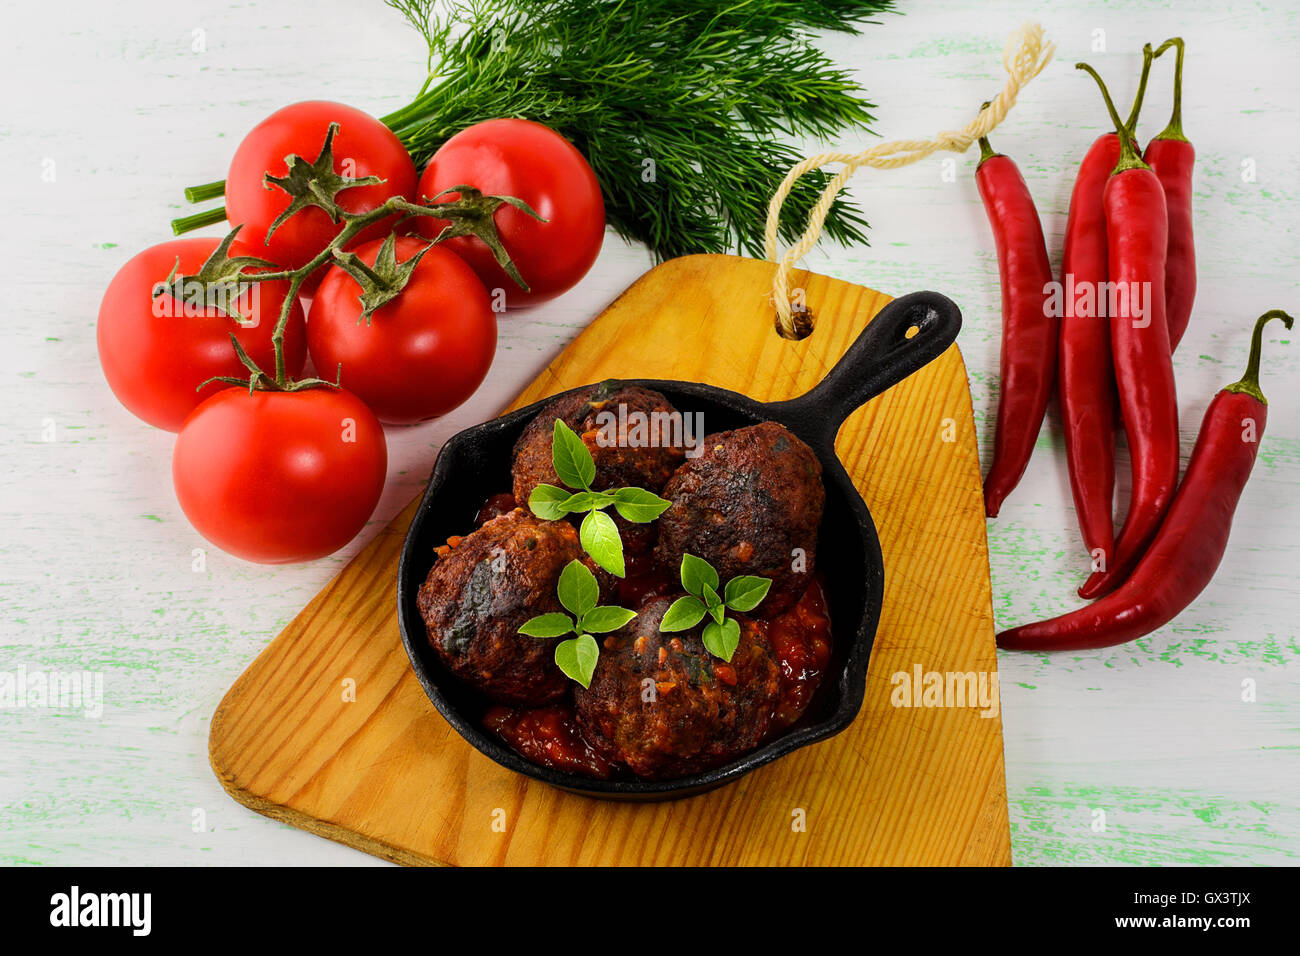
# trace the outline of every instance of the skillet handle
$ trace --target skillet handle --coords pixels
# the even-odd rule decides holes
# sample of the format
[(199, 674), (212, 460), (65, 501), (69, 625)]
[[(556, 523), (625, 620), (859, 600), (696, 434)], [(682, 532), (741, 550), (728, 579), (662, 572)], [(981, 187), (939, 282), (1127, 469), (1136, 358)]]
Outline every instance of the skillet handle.
[[(872, 319), (843, 356), (818, 385), (801, 396), (779, 403), (782, 418), (799, 422), (802, 434), (820, 439), (832, 445), (843, 420), (863, 404), (900, 382), (939, 356), (954, 342), (961, 327), (961, 311), (955, 303), (940, 293), (921, 291), (894, 299)], [(913, 327), (917, 330), (910, 338), (906, 335)]]

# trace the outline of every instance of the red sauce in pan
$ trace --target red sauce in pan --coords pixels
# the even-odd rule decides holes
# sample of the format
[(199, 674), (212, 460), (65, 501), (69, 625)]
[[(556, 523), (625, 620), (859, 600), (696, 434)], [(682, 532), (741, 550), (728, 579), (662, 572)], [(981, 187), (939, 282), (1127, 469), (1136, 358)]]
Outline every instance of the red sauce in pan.
[(571, 705), (561, 704), (524, 710), (500, 706), (491, 707), (483, 718), (484, 726), (507, 742), (520, 755), (534, 763), (568, 772), (604, 779), (612, 775), (614, 766), (593, 749), (581, 735)]
[(475, 528), (480, 527), (489, 520), (508, 513), (516, 508), (516, 501), (512, 493), (507, 492), (493, 495), (486, 500), (477, 513), (474, 522)]
[(831, 655), (830, 620), (820, 579), (809, 586), (794, 607), (769, 621), (759, 622), (758, 626), (765, 631), (781, 669), (781, 695), (767, 735), (768, 739), (791, 727), (802, 716), (821, 682)]
[(648, 598), (664, 595), (678, 589), (676, 583), (661, 571), (654, 562), (652, 553), (647, 552), (642, 554), (626, 554), (625, 559), (626, 576), (617, 582), (617, 594), (619, 606), (635, 609)]

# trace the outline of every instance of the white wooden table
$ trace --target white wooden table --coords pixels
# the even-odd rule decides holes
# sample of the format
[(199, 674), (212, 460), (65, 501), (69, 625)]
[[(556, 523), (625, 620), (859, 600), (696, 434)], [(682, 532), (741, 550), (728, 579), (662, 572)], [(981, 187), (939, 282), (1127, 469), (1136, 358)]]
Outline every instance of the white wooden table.
[[(185, 185), (221, 178), (238, 137), (269, 111), (300, 98), (338, 99), (380, 115), (404, 104), (421, 83), (422, 41), (381, 3), (263, 2), (255, 6), (168, 0), (16, 7), (7, 13), (0, 72), (6, 94), (0, 118), (0, 240), (7, 342), (1, 351), (0, 670), (97, 671), (104, 679), (104, 712), (95, 720), (69, 710), (0, 709), (0, 863), (374, 863), (369, 857), (254, 815), (225, 797), (206, 763), (207, 722), (228, 685), (293, 614), (418, 491), (442, 440), (493, 414), (651, 261), (645, 251), (611, 238), (582, 288), (538, 310), (504, 318), (492, 377), (473, 399), (444, 421), (389, 432), (391, 482), (366, 533), (340, 554), (309, 565), (273, 569), (243, 564), (210, 548), (202, 574), (192, 570), (192, 549), (205, 546), (180, 513), (169, 482), (172, 436), (145, 426), (116, 404), (99, 371), (93, 334), (100, 295), (115, 270), (136, 250), (166, 239)], [(1266, 347), (1264, 381), (1273, 414), (1223, 568), (1203, 597), (1175, 623), (1135, 645), (1084, 654), (1001, 654), (1009, 800), (1016, 863), (1294, 863), (1300, 855), (1300, 657), (1295, 572), (1300, 551), (1300, 350), (1276, 327)], [(860, 37), (826, 41), (879, 102), (877, 132), (889, 139), (960, 127), (1001, 83), (1000, 52), (1007, 31), (1034, 16), (1058, 44), (1057, 61), (1032, 84), (993, 144), (1019, 161), (1042, 212), (1057, 260), (1074, 166), (1105, 123), (1095, 86), (1070, 65), (1086, 57), (1128, 102), (1144, 43), (1179, 32), (1188, 42), (1185, 125), (1197, 148), (1196, 221), (1201, 286), (1191, 328), (1176, 360), (1186, 454), (1213, 391), (1240, 375), (1254, 318), (1268, 307), (1300, 310), (1297, 251), (1300, 125), (1295, 96), (1300, 17), (1280, 1), (1236, 14), (1220, 2), (1145, 5), (913, 2)], [(999, 322), (994, 248), (973, 185), (974, 150), (945, 168), (943, 156), (903, 171), (862, 173), (856, 189), (872, 223), (871, 248), (818, 250), (810, 267), (894, 293), (932, 287), (958, 300), (967, 318), (962, 338), (986, 458), (995, 397)], [(1068, 608), (1084, 567), (1068, 490), (1058, 419), (1050, 421), (1024, 482), (989, 528), (997, 622), (1004, 626)], [(1169, 61), (1160, 62), (1148, 94), (1143, 139), (1164, 127), (1170, 100)], [(1243, 682), (1253, 682), (1256, 700), (1243, 702)]]

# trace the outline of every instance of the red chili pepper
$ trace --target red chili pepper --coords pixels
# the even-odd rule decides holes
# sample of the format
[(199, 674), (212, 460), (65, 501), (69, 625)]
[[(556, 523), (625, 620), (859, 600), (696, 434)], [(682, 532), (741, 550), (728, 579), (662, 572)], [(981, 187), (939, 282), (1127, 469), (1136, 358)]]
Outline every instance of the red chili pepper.
[[(1065, 234), (1061, 285), (1064, 297), (1060, 326), (1059, 351), (1059, 395), (1071, 489), (1083, 541), (1097, 569), (1099, 561), (1113, 555), (1114, 443), (1117, 400), (1109, 327), (1105, 317), (1104, 301), (1098, 309), (1098, 295), (1108, 281), (1107, 240), (1103, 197), (1105, 186), (1120, 157), (1119, 134), (1110, 131), (1095, 140), (1080, 165), (1071, 196)], [(1153, 55), (1151, 47), (1146, 45), (1140, 84), (1125, 128), (1131, 136), (1141, 108)]]
[(1055, 377), (1059, 318), (1046, 307), (1052, 275), (1041, 223), (1025, 180), (1010, 157), (993, 152), (986, 138), (980, 138), (981, 154), (975, 177), (994, 236), (998, 256), (1002, 299), (1001, 393), (998, 406), (993, 461), (984, 485), (987, 516), (996, 518), (1001, 504), (1023, 475), (1046, 412)]
[(1171, 118), (1166, 128), (1148, 143), (1144, 157), (1164, 187), (1168, 217), (1168, 240), (1165, 289), (1171, 352), (1176, 349), (1188, 326), (1196, 292), (1196, 269), (1192, 219), (1192, 175), (1196, 151), (1183, 133), (1181, 121), (1181, 89), (1184, 49), (1183, 39), (1175, 37), (1162, 44), (1154, 55), (1158, 56), (1171, 46), (1176, 47), (1177, 53), (1174, 80), (1174, 103)]
[(1263, 328), (1270, 319), (1280, 318), (1289, 330), (1293, 318), (1276, 309), (1261, 316), (1254, 327), (1248, 369), (1242, 379), (1218, 392), (1206, 412), (1186, 474), (1156, 538), (1127, 581), (1119, 589), (1091, 605), (1050, 620), (1015, 628), (998, 635), (998, 646), (1009, 649), (1074, 650), (1110, 646), (1140, 638), (1172, 620), (1205, 589), (1220, 564), (1229, 539), (1233, 513), (1250, 474), (1266, 424), (1267, 404), (1258, 381)]
[[(1104, 570), (1094, 572), (1079, 590), (1080, 597), (1091, 598), (1111, 590), (1127, 577), (1157, 531), (1177, 485), (1179, 457), (1178, 413), (1164, 298), (1164, 274), (1168, 229), (1163, 189), (1154, 173), (1142, 160), (1126, 136), (1121, 137), (1121, 157), (1107, 183), (1103, 198), (1107, 228), (1109, 293), (1108, 298), (1112, 351), (1121, 411), (1132, 459), (1132, 490), (1128, 514)], [(1078, 64), (1097, 80), (1118, 134), (1125, 130), (1102, 79), (1086, 64)]]

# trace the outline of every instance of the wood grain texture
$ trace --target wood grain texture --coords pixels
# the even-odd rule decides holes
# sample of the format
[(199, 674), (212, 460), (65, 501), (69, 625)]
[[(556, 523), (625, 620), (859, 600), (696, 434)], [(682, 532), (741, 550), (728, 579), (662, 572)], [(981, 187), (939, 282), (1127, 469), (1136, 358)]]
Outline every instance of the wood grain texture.
[[(719, 791), (683, 801), (635, 806), (572, 796), (504, 770), (471, 748), (434, 710), (415, 679), (397, 633), (395, 570), (413, 502), (292, 622), (236, 683), (214, 715), (210, 741), (212, 766), (232, 797), (263, 813), (398, 862), (474, 864), (1010, 864), (1000, 717), (982, 715), (976, 707), (898, 708), (891, 703), (891, 674), (914, 671), (996, 673), (979, 470), (964, 366), (955, 346), (931, 365), (849, 417), (836, 448), (876, 519), (885, 560), (885, 595), (862, 714), (844, 734), (784, 758)], [(804, 273), (798, 279), (820, 321), (812, 336), (795, 344), (771, 330), (769, 265), (733, 257), (699, 256), (667, 262), (643, 277), (580, 335), (513, 404), (521, 406), (558, 391), (610, 377), (683, 378), (704, 381), (769, 401), (803, 393), (819, 380), (889, 297), (854, 285)], [(357, 684), (356, 702), (348, 702), (341, 690), (349, 678)], [(791, 826), (800, 810), (807, 819), (806, 832)], [(502, 483), (501, 476), (484, 476), (485, 489)]]

